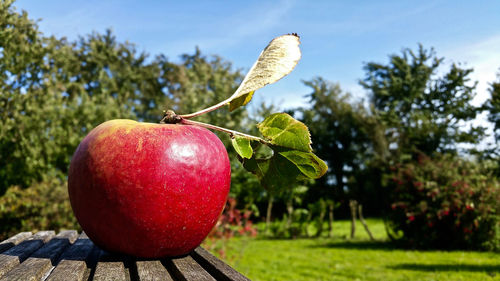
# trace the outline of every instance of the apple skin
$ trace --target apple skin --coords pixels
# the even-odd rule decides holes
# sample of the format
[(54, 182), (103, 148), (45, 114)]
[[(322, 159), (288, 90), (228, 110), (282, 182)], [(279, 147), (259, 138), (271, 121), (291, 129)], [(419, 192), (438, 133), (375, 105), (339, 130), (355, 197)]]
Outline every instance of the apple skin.
[(68, 188), (71, 205), (76, 217), (84, 231), (95, 244), (106, 250), (140, 257), (151, 258), (185, 255), (198, 246), (214, 226), (224, 207), (230, 187), (230, 164), (225, 147), (216, 135), (204, 128), (186, 125), (142, 123), (130, 120), (109, 120), (95, 128), (82, 140), (73, 156), (70, 166), (68, 178)]

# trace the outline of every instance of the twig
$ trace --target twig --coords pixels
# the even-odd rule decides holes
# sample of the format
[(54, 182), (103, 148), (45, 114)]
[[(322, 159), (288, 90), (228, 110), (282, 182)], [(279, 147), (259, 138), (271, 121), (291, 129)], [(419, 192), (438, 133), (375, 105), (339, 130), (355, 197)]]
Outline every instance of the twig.
[(254, 136), (243, 133), (214, 125), (200, 122), (191, 120), (182, 119), (179, 123), (186, 125), (192, 125), (204, 127), (210, 129), (219, 131), (227, 133), (232, 137), (235, 136), (239, 136), (252, 140), (258, 141), (264, 144), (269, 144), (269, 142), (259, 137)]
[(231, 98), (229, 98), (215, 105), (211, 106), (207, 108), (194, 113), (189, 114), (179, 115), (182, 119), (190, 119), (194, 117), (199, 116), (206, 113), (213, 111), (227, 104), (231, 101)]

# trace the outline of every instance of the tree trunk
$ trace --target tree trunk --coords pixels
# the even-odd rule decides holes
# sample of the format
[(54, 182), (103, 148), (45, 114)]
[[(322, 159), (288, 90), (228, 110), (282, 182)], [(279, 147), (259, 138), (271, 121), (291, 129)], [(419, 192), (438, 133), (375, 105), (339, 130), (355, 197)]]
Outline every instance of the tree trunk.
[(356, 219), (357, 205), (357, 201), (355, 200), (350, 200), (350, 204), (351, 216), (351, 238), (352, 240), (355, 236), (356, 226)]
[(293, 208), (293, 197), (287, 201), (287, 211), (288, 215), (287, 222), (286, 226), (287, 230), (290, 230), (292, 222)]
[(333, 237), (333, 229), (334, 211), (334, 202), (330, 202), (328, 205), (329, 213), (328, 230), (328, 237)]
[(269, 195), (268, 199), (268, 203), (266, 215), (266, 233), (269, 234), (270, 228), (271, 218), (273, 203), (274, 197), (273, 195)]
[(318, 225), (318, 229), (316, 235), (316, 237), (320, 237), (322, 233), (323, 229), (324, 218), (326, 211), (326, 207), (323, 203), (323, 205), (320, 205), (320, 214), (318, 219), (319, 219)]
[(313, 208), (309, 206), (308, 211), (309, 211), (305, 225), (305, 231), (306, 237), (310, 237), (309, 228), (309, 222), (311, 221), (312, 217), (312, 212)]
[(358, 207), (358, 212), (359, 218), (361, 222), (364, 227), (365, 230), (369, 236), (371, 241), (373, 241), (375, 240), (365, 221), (362, 212), (362, 206), (360, 203)]

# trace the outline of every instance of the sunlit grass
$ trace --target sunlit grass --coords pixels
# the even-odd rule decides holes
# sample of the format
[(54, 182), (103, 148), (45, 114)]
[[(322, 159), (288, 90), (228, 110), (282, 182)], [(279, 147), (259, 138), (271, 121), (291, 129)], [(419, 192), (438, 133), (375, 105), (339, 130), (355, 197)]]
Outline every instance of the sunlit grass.
[(335, 238), (303, 239), (290, 240), (286, 239), (244, 238), (234, 238), (227, 241), (225, 261), (252, 280), (500, 280), (500, 254), (484, 252), (444, 251), (421, 251), (398, 249), (393, 247), (386, 239), (383, 223), (379, 220), (368, 220), (369, 227), (378, 241), (371, 242), (359, 223), (355, 240), (348, 239), (350, 232), (350, 222), (344, 221), (336, 222), (334, 226)]

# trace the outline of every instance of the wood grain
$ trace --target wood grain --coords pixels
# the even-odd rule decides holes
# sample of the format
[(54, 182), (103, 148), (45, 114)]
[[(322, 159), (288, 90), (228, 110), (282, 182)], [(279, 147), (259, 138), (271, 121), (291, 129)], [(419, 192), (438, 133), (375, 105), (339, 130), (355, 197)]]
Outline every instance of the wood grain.
[(142, 261), (136, 261), (136, 265), (137, 269), (138, 277), (140, 281), (172, 281), (174, 280), (168, 271), (162, 263), (158, 260), (147, 260)]
[(62, 281), (71, 280), (80, 281), (84, 279), (85, 271), (87, 270), (88, 258), (94, 246), (92, 242), (85, 234), (81, 234), (78, 238), (74, 244), (67, 248), (65, 252), (61, 256), (59, 261), (57, 265), (54, 269), (50, 274), (46, 280), (49, 281)]
[(172, 272), (174, 276), (180, 280), (194, 281), (196, 280), (205, 281), (209, 281), (216, 280), (200, 265), (190, 256), (185, 256), (187, 257), (172, 259), (171, 261), (173, 265)]
[(230, 281), (228, 280), (243, 281), (249, 281), (249, 279), (216, 257), (206, 250), (201, 247), (197, 247), (191, 254), (191, 255), (196, 261), (209, 272), (218, 280), (223, 280)]
[(26, 240), (20, 243), (16, 246), (6, 251), (0, 255), (0, 278), (13, 268), (21, 263), (25, 260), (34, 252), (40, 248), (49, 240), (55, 235), (54, 231), (40, 231)]
[(183, 281), (198, 280), (227, 280), (246, 281), (250, 280), (204, 249), (199, 247), (187, 256), (179, 258), (149, 259), (137, 259), (133, 257), (110, 253), (102, 250), (98, 247), (83, 233), (79, 236), (75, 230), (63, 231), (56, 236), (53, 231), (42, 231), (33, 235), (29, 232), (20, 233), (0, 243), (0, 281), (13, 281), (17, 280), (30, 281), (38, 280), (51, 281), (117, 280), (134, 281), (146, 281), (163, 280), (170, 281), (179, 280)]
[(31, 281), (40, 280), (52, 269), (55, 264), (56, 260), (65, 249), (67, 247), (75, 241), (78, 235), (77, 231), (71, 230), (73, 231), (64, 231), (60, 233), (35, 252), (21, 264), (11, 270), (0, 279), (0, 281)]
[(130, 278), (126, 272), (124, 263), (119, 255), (114, 254), (104, 251), (102, 251), (97, 264), (93, 278), (94, 281), (108, 281), (129, 280)]

